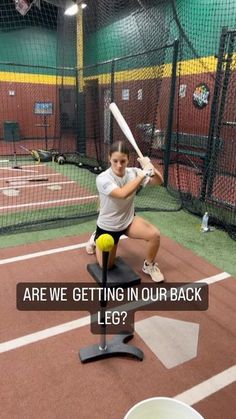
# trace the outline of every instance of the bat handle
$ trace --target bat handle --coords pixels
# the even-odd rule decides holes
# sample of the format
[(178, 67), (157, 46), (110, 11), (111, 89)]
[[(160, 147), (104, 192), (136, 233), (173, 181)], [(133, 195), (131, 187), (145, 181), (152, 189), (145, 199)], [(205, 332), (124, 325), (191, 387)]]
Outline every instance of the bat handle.
[(144, 157), (142, 153), (138, 147), (136, 148), (135, 146), (135, 149), (138, 155), (141, 159)]

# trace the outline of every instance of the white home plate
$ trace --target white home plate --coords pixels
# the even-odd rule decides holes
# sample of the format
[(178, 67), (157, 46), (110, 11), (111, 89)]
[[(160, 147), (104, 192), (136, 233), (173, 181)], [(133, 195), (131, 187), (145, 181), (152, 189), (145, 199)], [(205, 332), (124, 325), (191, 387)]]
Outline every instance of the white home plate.
[(3, 194), (7, 196), (18, 196), (20, 192), (18, 189), (6, 189), (2, 191)]
[(63, 187), (57, 184), (53, 185), (51, 185), (47, 186), (47, 189), (55, 191), (53, 190), (61, 190), (62, 188)]
[(158, 316), (154, 316), (135, 323), (135, 329), (146, 344), (154, 353), (165, 366), (168, 369), (172, 368), (196, 357), (197, 353), (198, 344), (199, 324), (195, 323), (182, 321)]

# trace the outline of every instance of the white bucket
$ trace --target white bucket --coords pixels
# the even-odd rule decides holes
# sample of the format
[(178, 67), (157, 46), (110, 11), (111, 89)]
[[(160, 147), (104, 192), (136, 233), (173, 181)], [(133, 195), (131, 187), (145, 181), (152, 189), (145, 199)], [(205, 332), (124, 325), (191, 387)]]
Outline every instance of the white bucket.
[(188, 405), (180, 401), (176, 400), (172, 398), (162, 397), (156, 397), (147, 399), (140, 402), (131, 408), (127, 413), (123, 419), (204, 419), (198, 412)]

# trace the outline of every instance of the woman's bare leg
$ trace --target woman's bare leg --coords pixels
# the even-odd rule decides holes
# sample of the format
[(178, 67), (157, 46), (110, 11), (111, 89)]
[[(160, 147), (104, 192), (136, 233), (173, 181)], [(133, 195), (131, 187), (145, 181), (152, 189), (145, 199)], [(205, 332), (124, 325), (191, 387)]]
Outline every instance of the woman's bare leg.
[(132, 223), (128, 228), (126, 233), (128, 237), (135, 239), (141, 239), (147, 241), (146, 260), (147, 262), (152, 263), (155, 259), (155, 258), (160, 246), (160, 233), (158, 229), (150, 223), (144, 219), (138, 216), (135, 216)]
[[(116, 256), (117, 246), (118, 245), (114, 245), (113, 249), (110, 252), (108, 262), (108, 269), (110, 269), (114, 264)], [(96, 245), (96, 254), (97, 260), (100, 266), (101, 268), (103, 263), (102, 251)]]
[(160, 246), (160, 233), (158, 229), (150, 223), (141, 217), (135, 216), (132, 223), (127, 230), (127, 236), (134, 239), (140, 239), (145, 240), (147, 244), (146, 257), (143, 266), (142, 271), (147, 274), (151, 276), (152, 280), (156, 282), (160, 282), (164, 281), (164, 277), (155, 261), (155, 258)]

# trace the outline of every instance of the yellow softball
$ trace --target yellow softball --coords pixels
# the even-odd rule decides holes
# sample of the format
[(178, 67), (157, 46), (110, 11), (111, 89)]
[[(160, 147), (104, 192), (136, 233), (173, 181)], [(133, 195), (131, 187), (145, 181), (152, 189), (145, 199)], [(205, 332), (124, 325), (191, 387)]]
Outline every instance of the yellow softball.
[(114, 246), (114, 240), (112, 236), (108, 234), (101, 234), (96, 241), (96, 244), (101, 251), (106, 252), (110, 252)]

